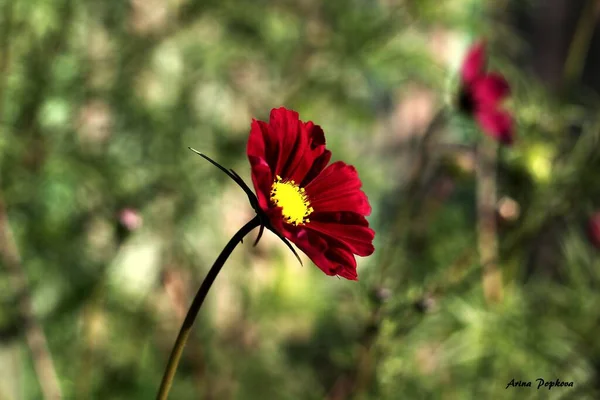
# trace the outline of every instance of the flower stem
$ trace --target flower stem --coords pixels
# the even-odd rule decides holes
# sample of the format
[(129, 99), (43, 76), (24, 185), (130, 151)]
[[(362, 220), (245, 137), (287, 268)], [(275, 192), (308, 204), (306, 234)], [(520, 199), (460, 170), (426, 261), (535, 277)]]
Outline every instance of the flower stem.
[(503, 282), (502, 273), (498, 265), (498, 244), (496, 220), (497, 184), (496, 179), (498, 143), (484, 136), (478, 147), (478, 156), (476, 173), (477, 187), (478, 243), (480, 260), (483, 270), (482, 283), (484, 295), (489, 304), (500, 303), (503, 298)]
[(236, 246), (247, 234), (260, 225), (260, 217), (256, 216), (239, 230), (230, 240), (220, 254), (208, 273), (191, 304), (175, 342), (168, 361), (156, 399), (159, 400), (166, 400), (168, 396), (183, 350), (194, 322), (208, 292), (224, 264)]

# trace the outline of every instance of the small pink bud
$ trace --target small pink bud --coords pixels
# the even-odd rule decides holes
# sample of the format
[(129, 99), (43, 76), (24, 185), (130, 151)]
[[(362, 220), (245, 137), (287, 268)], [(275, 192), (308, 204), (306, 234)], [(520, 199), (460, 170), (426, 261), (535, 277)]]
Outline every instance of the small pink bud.
[(119, 217), (119, 221), (128, 231), (133, 231), (141, 227), (143, 223), (143, 220), (141, 216), (135, 209), (129, 208), (124, 208), (120, 213)]

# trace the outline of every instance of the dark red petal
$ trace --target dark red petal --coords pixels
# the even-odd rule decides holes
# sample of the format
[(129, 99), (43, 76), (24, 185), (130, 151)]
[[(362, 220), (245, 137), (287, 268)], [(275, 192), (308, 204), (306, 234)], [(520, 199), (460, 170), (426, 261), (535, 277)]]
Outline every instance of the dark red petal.
[[(298, 143), (297, 151), (290, 160), (286, 163), (286, 167), (283, 173), (288, 179), (293, 180), (298, 183), (307, 181), (307, 175), (315, 170), (315, 165), (317, 170), (317, 174), (323, 169), (330, 159), (330, 152), (325, 149), (325, 140), (324, 133), (321, 127), (310, 122), (301, 125), (301, 139)], [(317, 162), (318, 159), (326, 153), (326, 163), (320, 167), (322, 161)]]
[(464, 83), (470, 84), (484, 73), (486, 64), (485, 57), (485, 43), (481, 41), (470, 47), (464, 60), (461, 69), (461, 78)]
[(343, 248), (332, 247), (327, 255), (330, 260), (337, 265), (331, 269), (331, 272), (339, 276), (349, 280), (358, 280), (357, 267), (356, 260), (352, 253), (349, 252)]
[(475, 104), (475, 109), (479, 106), (488, 107), (495, 106), (510, 94), (510, 87), (508, 83), (502, 75), (493, 73), (484, 76), (479, 79), (474, 80), (471, 86), (472, 94)]
[(513, 121), (511, 116), (508, 112), (497, 110), (493, 108), (489, 108), (485, 109), (476, 110), (475, 114), (475, 118), (478, 122), (485, 133), (502, 143), (506, 145), (510, 145), (514, 142)]
[(375, 235), (374, 231), (368, 227), (368, 222), (362, 215), (346, 212), (340, 213), (315, 213), (310, 216), (310, 221), (304, 228), (312, 230), (326, 236), (331, 240), (336, 242), (341, 246), (347, 247), (352, 253), (364, 257), (371, 255), (374, 251), (374, 247), (372, 243)]
[(262, 121), (252, 120), (251, 129), (247, 145), (247, 155), (250, 157), (255, 157), (264, 160), (264, 162), (272, 168), (277, 161), (278, 157), (279, 147), (270, 129), (269, 125)]
[(306, 145), (307, 139), (302, 133), (302, 125), (297, 112), (282, 107), (271, 110), (269, 123), (270, 129), (273, 135), (273, 140), (276, 141), (278, 149), (278, 157), (275, 164), (270, 164), (276, 175), (288, 178), (285, 172), (286, 166), (293, 162), (295, 157), (298, 157), (298, 153), (301, 152)]
[(310, 171), (316, 158), (323, 154), (325, 150), (325, 138), (321, 127), (310, 122), (304, 123), (299, 120), (299, 116), (297, 112), (283, 108), (271, 110), (270, 124), (270, 130), (278, 144), (278, 158), (276, 164), (271, 166), (275, 173), (285, 179), (292, 180), (298, 183), (302, 182), (305, 178), (306, 174)]
[(265, 211), (269, 206), (269, 200), (271, 188), (274, 179), (270, 168), (264, 159), (254, 156), (249, 156), (251, 167), (251, 174), (253, 183), (260, 207)]
[(331, 157), (331, 151), (324, 149), (322, 154), (317, 157), (313, 162), (311, 167), (304, 178), (301, 182), (301, 187), (306, 187), (314, 178), (320, 174), (330, 161)]
[(357, 280), (356, 265), (356, 261), (354, 256), (347, 248), (336, 246), (335, 242), (328, 241), (326, 238), (313, 231), (299, 227), (290, 240), (312, 260), (317, 267), (321, 269), (324, 273), (330, 276), (338, 275), (350, 280)]
[(266, 209), (269, 205), (269, 200), (270, 188), (274, 179), (271, 165), (277, 158), (277, 147), (273, 140), (267, 124), (261, 121), (253, 120), (251, 125), (251, 129), (247, 146), (247, 153), (251, 168), (252, 180), (261, 208)]
[(354, 167), (339, 161), (330, 165), (326, 168), (312, 181), (305, 187), (307, 194), (312, 206), (316, 212), (330, 212), (349, 211), (368, 216), (371, 212), (371, 207), (365, 194), (360, 189), (362, 184)]
[(358, 281), (358, 278), (357, 271), (354, 267), (354, 269), (350, 268), (338, 268), (337, 273), (337, 275), (344, 278), (348, 280), (357, 281)]

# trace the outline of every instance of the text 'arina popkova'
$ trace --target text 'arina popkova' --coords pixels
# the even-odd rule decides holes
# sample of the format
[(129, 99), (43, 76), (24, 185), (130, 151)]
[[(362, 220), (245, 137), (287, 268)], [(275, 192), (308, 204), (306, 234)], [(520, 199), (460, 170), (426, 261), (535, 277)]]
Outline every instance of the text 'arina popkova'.
[[(550, 391), (554, 387), (573, 387), (574, 385), (572, 381), (560, 381), (558, 378), (554, 381), (546, 381), (539, 377), (536, 381), (538, 390), (543, 387), (547, 387)], [(532, 381), (517, 381), (513, 378), (507, 385), (505, 389), (507, 389), (510, 387), (532, 387)]]

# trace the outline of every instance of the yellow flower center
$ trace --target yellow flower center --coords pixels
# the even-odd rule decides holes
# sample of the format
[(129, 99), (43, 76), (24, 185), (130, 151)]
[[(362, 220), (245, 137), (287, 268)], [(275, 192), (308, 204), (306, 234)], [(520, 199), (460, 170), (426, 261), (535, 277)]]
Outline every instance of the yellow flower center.
[(311, 222), (307, 217), (314, 211), (310, 204), (304, 188), (299, 187), (293, 180), (287, 181), (283, 181), (280, 176), (276, 176), (276, 179), (271, 188), (270, 197), (271, 201), (274, 205), (282, 208), (282, 214), (286, 222), (295, 225)]

